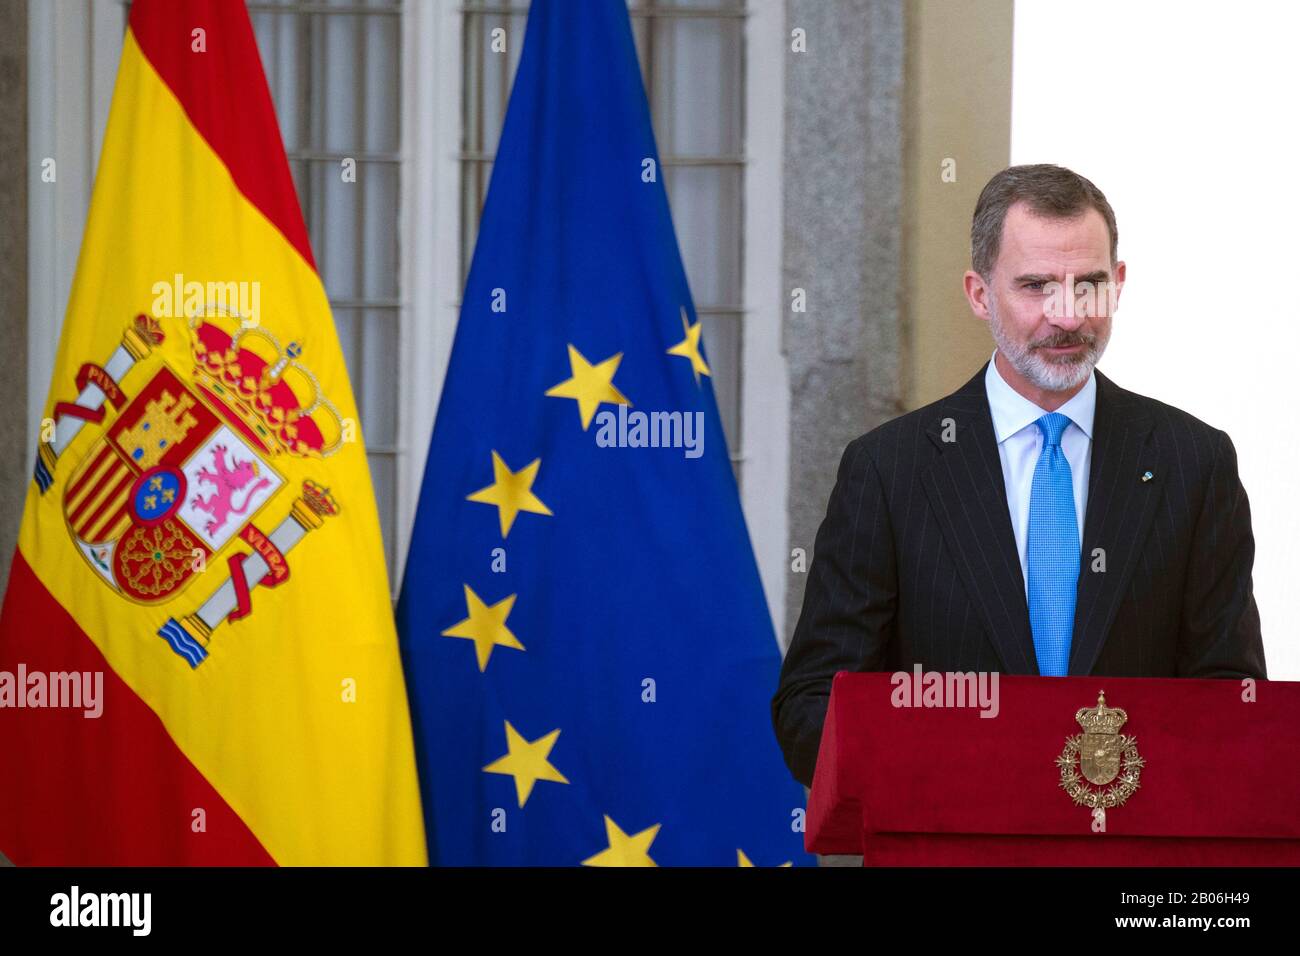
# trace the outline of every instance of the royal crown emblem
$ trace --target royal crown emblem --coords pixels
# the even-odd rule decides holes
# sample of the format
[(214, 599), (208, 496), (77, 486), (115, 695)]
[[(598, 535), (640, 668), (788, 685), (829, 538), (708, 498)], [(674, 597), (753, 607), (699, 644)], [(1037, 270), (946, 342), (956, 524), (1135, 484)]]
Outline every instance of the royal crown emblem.
[[(282, 457), (322, 461), (337, 452), (345, 439), (343, 421), (312, 372), (298, 360), (303, 351), (297, 342), (282, 346), (272, 333), (235, 315), (209, 311), (188, 319), (192, 371), (186, 377), (153, 353), (166, 337), (157, 319), (136, 315), (107, 363), (84, 363), (76, 377), (77, 399), (55, 404), (53, 437), (39, 445), (34, 480), (43, 495), (52, 485), (60, 457), (84, 427), (103, 428), (85, 456), (71, 468), (63, 493), (63, 511), (73, 543), (101, 581), (129, 601), (149, 605), (173, 602), (210, 563), (225, 557), (227, 575), (198, 610), (169, 619), (158, 634), (194, 668), (205, 660), (212, 633), (223, 621), (236, 621), (251, 613), (251, 589), (278, 586), (290, 577), (286, 553), (339, 508), (326, 485), (307, 479), (280, 522), (267, 533), (257, 526), (289, 484), (274, 463)], [(132, 397), (119, 384), (135, 368), (152, 367), (152, 374)]]
[(1080, 708), (1074, 716), (1083, 733), (1066, 738), (1064, 750), (1055, 762), (1060, 772), (1060, 785), (1076, 804), (1093, 810), (1094, 819), (1104, 828), (1106, 809), (1123, 805), (1140, 786), (1140, 773), (1146, 762), (1138, 753), (1135, 737), (1119, 734), (1129, 717), (1125, 710), (1106, 706), (1104, 692), (1099, 693), (1097, 705), (1092, 708)]

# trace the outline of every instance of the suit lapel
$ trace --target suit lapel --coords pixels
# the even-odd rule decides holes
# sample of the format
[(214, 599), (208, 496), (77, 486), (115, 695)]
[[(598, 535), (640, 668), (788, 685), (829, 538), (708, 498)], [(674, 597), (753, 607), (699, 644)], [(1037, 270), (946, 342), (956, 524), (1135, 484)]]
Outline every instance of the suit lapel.
[(943, 401), (938, 417), (927, 426), (927, 433), (941, 453), (920, 478), (945, 540), (956, 561), (961, 576), (1007, 673), (1038, 674), (1018, 553), (1008, 509), (1004, 480), (984, 382), (987, 363), (967, 384)]
[[(1098, 372), (1091, 461), (1079, 582), (1068, 674), (1088, 675), (1095, 664), (1146, 539), (1167, 476), (1155, 443), (1148, 440), (1153, 422), (1147, 412), (1135, 401), (1135, 397)], [(1145, 472), (1151, 472), (1151, 479), (1142, 480)], [(1098, 569), (1103, 557), (1105, 571)]]

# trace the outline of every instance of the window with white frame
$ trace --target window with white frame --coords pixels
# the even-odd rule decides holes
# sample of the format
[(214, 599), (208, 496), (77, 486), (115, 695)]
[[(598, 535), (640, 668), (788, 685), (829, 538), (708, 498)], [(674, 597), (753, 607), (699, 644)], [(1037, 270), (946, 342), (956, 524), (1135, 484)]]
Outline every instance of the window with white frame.
[[(400, 283), (399, 215), (402, 198), (402, 1), (331, 2), (327, 0), (248, 0), (248, 7), (317, 264), (330, 303), (358, 406), (380, 516), (390, 580), (397, 587), (398, 458), (401, 410), (399, 377), (394, 373), (403, 319)], [(355, 181), (346, 180), (343, 173), (347, 161), (355, 162)]]
[[(401, 100), (402, 0), (321, 3), (317, 0), (249, 0), (248, 4), (320, 272), (327, 291), (357, 397), (391, 570), (396, 578), (397, 457), (401, 392), (392, 365), (401, 335), (399, 216), (402, 200)], [(660, 0), (630, 0), (629, 8), (677, 231), (711, 360), (715, 388), (738, 477), (741, 464), (740, 431), (743, 145), (743, 0), (689, 0), (668, 5)], [(467, 0), (463, 4), (460, 204), (460, 280), (467, 272), (526, 25), (528, 4)], [(505, 54), (491, 53), (490, 36), (500, 26), (508, 36)], [(346, 158), (357, 162), (356, 183), (344, 182), (339, 169)]]

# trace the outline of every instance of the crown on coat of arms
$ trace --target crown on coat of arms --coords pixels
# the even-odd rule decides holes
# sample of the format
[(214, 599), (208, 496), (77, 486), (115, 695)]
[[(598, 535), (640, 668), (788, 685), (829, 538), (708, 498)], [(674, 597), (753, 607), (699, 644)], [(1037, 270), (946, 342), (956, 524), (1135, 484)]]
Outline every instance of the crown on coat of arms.
[(124, 344), (132, 357), (138, 361), (146, 357), (152, 349), (162, 344), (165, 339), (165, 335), (158, 320), (145, 312), (136, 315), (124, 336)]
[(1110, 708), (1105, 705), (1104, 692), (1100, 692), (1096, 707), (1090, 708), (1081, 708), (1076, 712), (1075, 719), (1085, 733), (1105, 734), (1112, 735), (1117, 734), (1129, 717), (1122, 708)]
[(303, 498), (307, 506), (316, 514), (322, 518), (332, 516), (338, 513), (338, 504), (328, 488), (308, 479), (303, 482)]
[[(239, 316), (210, 312), (189, 317), (192, 353), (195, 361), (195, 385), (239, 418), (248, 433), (260, 440), (268, 454), (284, 452), (299, 457), (326, 457), (337, 451), (343, 443), (343, 423), (336, 407), (322, 394), (318, 379), (298, 358), (303, 350), (297, 341), (283, 347), (272, 333), (259, 325), (247, 326)], [(222, 326), (233, 323), (237, 327), (231, 332)]]

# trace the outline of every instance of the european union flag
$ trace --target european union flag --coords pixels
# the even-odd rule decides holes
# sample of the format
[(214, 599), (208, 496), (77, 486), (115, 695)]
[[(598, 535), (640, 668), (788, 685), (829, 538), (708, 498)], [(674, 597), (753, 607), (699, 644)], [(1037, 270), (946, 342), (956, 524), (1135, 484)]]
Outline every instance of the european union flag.
[(767, 865), (812, 861), (802, 850), (804, 792), (785, 769), (770, 725), (769, 700), (778, 678), (779, 656), (741, 510), (696, 316), (676, 243), (626, 7), (621, 0), (572, 3), (534, 0), (469, 276), (429, 454), (398, 613), (418, 749), (431, 861), (443, 865)]

